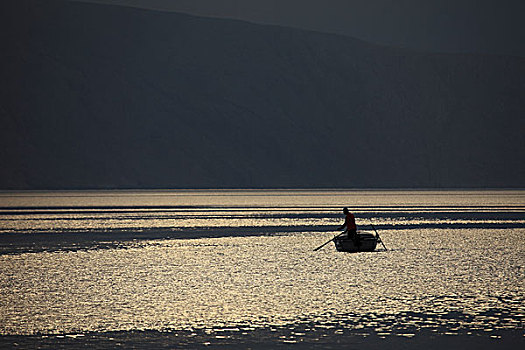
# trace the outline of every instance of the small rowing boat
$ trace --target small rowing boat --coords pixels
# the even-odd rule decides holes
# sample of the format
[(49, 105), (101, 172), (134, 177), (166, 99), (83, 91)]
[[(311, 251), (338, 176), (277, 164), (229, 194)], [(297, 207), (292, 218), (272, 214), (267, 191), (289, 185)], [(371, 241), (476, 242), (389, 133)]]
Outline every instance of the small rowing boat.
[(357, 240), (355, 241), (349, 237), (345, 234), (338, 236), (333, 239), (337, 251), (348, 252), (367, 252), (374, 251), (376, 247), (378, 242), (381, 242), (379, 236), (367, 231), (357, 231)]

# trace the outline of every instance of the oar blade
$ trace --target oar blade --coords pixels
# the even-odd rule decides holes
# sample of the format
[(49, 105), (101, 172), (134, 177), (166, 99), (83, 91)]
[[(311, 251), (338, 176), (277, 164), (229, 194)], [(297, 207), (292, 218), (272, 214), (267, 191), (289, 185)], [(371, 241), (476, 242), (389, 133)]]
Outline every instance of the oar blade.
[(343, 232), (333, 238), (326, 242), (320, 246), (314, 249), (313, 251), (317, 251), (325, 246), (331, 242), (336, 238), (340, 236), (346, 232)]
[(384, 244), (375, 227), (371, 221), (370, 220), (370, 224), (374, 230), (376, 234), (377, 240), (377, 241), (381, 243), (385, 250), (386, 251), (388, 250)]
[(325, 246), (332, 241), (334, 240), (332, 239), (330, 240), (329, 241), (314, 249), (313, 251), (317, 251), (324, 247)]

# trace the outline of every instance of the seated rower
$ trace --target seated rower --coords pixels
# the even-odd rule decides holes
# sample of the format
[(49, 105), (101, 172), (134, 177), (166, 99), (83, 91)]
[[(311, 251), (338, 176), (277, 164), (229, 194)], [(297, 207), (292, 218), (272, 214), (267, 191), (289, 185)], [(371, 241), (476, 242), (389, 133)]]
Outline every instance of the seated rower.
[(340, 230), (346, 227), (346, 231), (348, 238), (352, 239), (356, 245), (359, 245), (357, 233), (357, 229), (354, 215), (350, 212), (349, 211), (347, 207), (343, 208), (343, 212), (345, 215), (345, 221), (343, 225), (337, 228)]

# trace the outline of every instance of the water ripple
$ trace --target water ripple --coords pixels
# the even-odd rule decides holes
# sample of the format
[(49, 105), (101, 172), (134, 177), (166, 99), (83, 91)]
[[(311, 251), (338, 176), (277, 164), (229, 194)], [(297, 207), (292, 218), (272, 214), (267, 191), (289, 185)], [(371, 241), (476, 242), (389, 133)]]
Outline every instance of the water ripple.
[(452, 230), (448, 232), (425, 230), (415, 236), (412, 230), (382, 234), (390, 249), (386, 252), (351, 254), (336, 253), (332, 247), (313, 253), (312, 249), (321, 241), (319, 236), (309, 233), (263, 237), (231, 237), (188, 240), (145, 241), (132, 243), (124, 250), (99, 250), (10, 255), (0, 257), (1, 306), (0, 329), (1, 334), (48, 334), (101, 331), (207, 329), (282, 326), (304, 322), (335, 329), (379, 329), (382, 333), (399, 332), (399, 326), (415, 331), (430, 327), (450, 330), (523, 328), (525, 294), (523, 290), (524, 231)]

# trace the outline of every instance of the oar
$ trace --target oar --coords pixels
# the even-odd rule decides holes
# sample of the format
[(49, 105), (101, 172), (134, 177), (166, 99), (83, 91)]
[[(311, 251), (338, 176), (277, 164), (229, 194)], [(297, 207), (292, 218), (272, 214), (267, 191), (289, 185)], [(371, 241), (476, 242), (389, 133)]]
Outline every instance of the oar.
[(387, 250), (387, 249), (379, 235), (379, 234), (371, 221), (370, 220), (370, 224), (374, 230), (378, 239), (381, 243), (383, 246), (386, 252)]
[(345, 231), (336, 236), (320, 246), (314, 249), (313, 251), (316, 251), (320, 249), (326, 245), (331, 242), (336, 238), (344, 234), (345, 233), (347, 232)]

